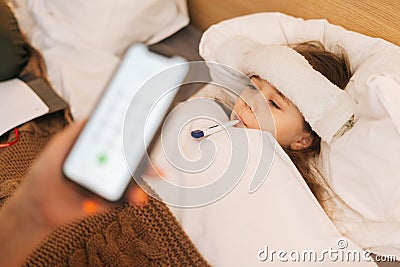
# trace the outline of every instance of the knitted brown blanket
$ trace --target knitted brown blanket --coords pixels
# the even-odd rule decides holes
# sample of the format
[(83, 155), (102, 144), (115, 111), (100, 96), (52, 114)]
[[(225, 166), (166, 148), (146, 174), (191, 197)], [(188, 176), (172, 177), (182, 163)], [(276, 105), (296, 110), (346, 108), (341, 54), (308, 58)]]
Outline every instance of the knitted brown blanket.
[[(118, 206), (106, 213), (93, 216), (58, 229), (52, 233), (26, 261), (25, 266), (208, 266), (208, 264), (185, 233), (168, 208), (162, 203), (150, 197), (149, 203), (141, 208), (127, 204)], [(11, 196), (25, 176), (35, 158), (46, 145), (53, 134), (63, 129), (67, 123), (62, 114), (50, 114), (20, 127), (20, 140), (16, 145), (0, 150), (0, 207)]]

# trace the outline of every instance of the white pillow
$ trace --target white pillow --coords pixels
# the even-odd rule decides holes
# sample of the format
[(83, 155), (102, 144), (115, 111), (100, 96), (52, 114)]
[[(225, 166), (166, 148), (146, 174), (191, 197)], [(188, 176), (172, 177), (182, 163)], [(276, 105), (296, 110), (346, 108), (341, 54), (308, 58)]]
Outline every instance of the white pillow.
[(395, 45), (384, 40), (370, 37), (354, 32), (348, 31), (341, 27), (330, 24), (325, 20), (304, 20), (299, 18), (295, 18), (281, 13), (258, 13), (250, 15), (234, 18), (212, 26), (203, 34), (199, 48), (200, 54), (207, 60), (215, 60), (218, 47), (227, 40), (236, 35), (242, 35), (254, 40), (263, 44), (290, 44), (313, 40), (317, 40), (323, 43), (327, 49), (335, 51), (338, 45), (344, 48), (348, 53), (353, 76), (350, 83), (346, 89), (356, 100), (365, 88), (367, 80), (373, 75), (377, 73), (392, 73), (399, 76), (400, 70), (400, 48)]
[(400, 48), (389, 42), (346, 30), (341, 27), (330, 24), (325, 20), (305, 20), (278, 13), (260, 13), (227, 20), (211, 27), (204, 33), (200, 45), (200, 54), (207, 60), (216, 61), (217, 48), (232, 36), (242, 35), (264, 44), (290, 44), (313, 40), (321, 41), (328, 50), (336, 51), (338, 45), (344, 48), (348, 54), (353, 75), (346, 90), (358, 104), (355, 126), (330, 146), (323, 144), (322, 155), (326, 178), (330, 181), (333, 188), (349, 207), (348, 218), (341, 222), (337, 222), (337, 226), (346, 226), (340, 229), (356, 241), (361, 247), (374, 249), (378, 253), (394, 253), (400, 258), (400, 178), (398, 166), (400, 159), (400, 136), (398, 130), (398, 108), (400, 100), (399, 94), (400, 88), (396, 85), (400, 79)]
[(103, 0), (73, 0), (69, 1), (55, 0), (15, 0), (15, 12), (21, 26), (33, 45), (43, 54), (48, 72), (48, 78), (56, 92), (70, 104), (72, 113), (77, 120), (89, 115), (100, 94), (107, 84), (123, 53), (131, 43), (140, 42), (149, 44), (157, 42), (177, 31), (189, 23), (189, 19), (185, 0), (151, 0), (147, 1)]
[(30, 11), (41, 31), (49, 35), (57, 41), (75, 46), (79, 42), (92, 47), (117, 54), (122, 54), (127, 48), (131, 44), (135, 42), (141, 42), (149, 44), (155, 43), (167, 37), (188, 24), (189, 20), (185, 1), (181, 0), (149, 0), (145, 1), (103, 0), (74, 0), (70, 1), (56, 0), (45, 1), (41, 0), (31, 0), (28, 2)]
[(321, 157), (324, 164), (327, 177), (335, 191), (352, 210), (345, 210), (347, 217), (340, 219), (344, 214), (338, 214), (337, 226), (357, 243), (378, 253), (385, 255), (395, 255), (399, 258), (400, 252), (400, 176), (399, 170), (400, 154), (400, 83), (398, 79), (389, 75), (376, 74), (370, 78), (364, 91), (359, 99), (356, 122), (352, 129), (330, 146), (323, 144)]

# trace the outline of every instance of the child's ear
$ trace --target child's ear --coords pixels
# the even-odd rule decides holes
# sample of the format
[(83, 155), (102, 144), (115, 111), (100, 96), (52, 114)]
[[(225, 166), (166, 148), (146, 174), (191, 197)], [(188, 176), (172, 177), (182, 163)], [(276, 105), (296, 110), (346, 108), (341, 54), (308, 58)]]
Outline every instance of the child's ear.
[(293, 150), (300, 150), (308, 148), (312, 144), (313, 138), (309, 132), (304, 132), (298, 139), (290, 144), (290, 148)]

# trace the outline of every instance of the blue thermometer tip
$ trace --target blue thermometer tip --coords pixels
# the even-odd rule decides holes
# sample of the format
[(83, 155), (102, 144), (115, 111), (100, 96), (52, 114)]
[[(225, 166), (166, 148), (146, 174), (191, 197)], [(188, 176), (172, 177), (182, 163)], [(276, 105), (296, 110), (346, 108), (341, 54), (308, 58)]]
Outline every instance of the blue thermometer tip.
[(191, 136), (195, 138), (199, 138), (204, 137), (204, 132), (201, 130), (195, 130), (191, 132)]
[(198, 129), (191, 132), (191, 136), (194, 138), (200, 138), (211, 135), (224, 130), (237, 124), (241, 121), (238, 120), (232, 120), (234, 121), (229, 121), (225, 123), (218, 125), (214, 125), (206, 129), (200, 130), (202, 129)]

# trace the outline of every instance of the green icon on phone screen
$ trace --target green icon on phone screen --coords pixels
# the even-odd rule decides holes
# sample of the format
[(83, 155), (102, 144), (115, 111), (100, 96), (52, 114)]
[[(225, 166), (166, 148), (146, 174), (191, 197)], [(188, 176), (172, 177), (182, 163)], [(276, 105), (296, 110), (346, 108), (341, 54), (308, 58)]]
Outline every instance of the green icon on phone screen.
[(98, 159), (98, 163), (101, 165), (104, 165), (107, 161), (107, 157), (105, 153), (103, 153), (99, 155), (97, 161)]

